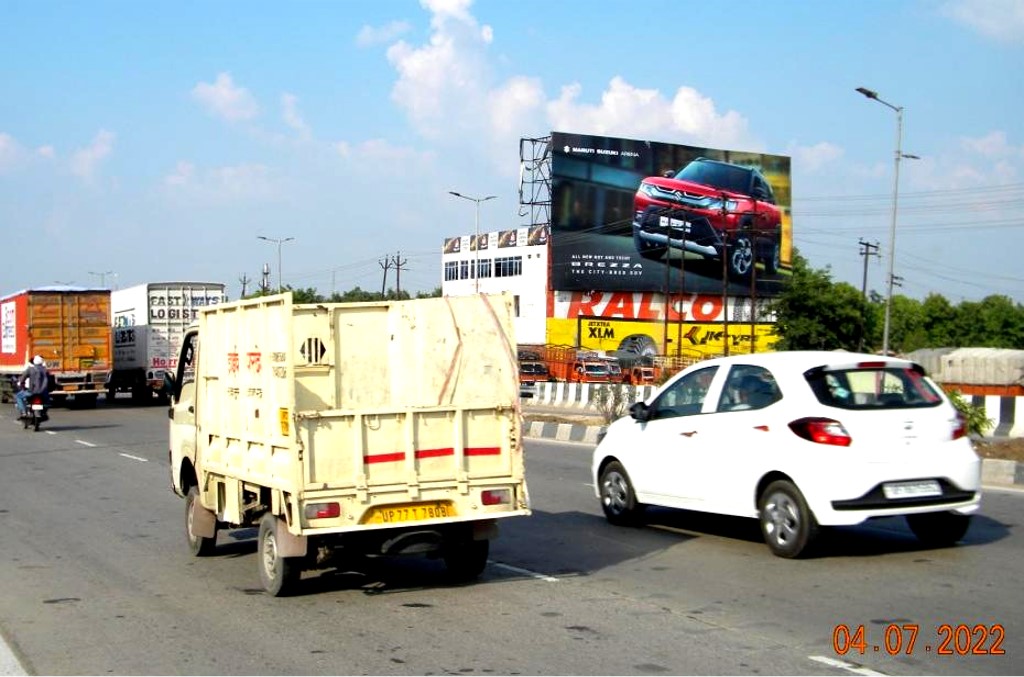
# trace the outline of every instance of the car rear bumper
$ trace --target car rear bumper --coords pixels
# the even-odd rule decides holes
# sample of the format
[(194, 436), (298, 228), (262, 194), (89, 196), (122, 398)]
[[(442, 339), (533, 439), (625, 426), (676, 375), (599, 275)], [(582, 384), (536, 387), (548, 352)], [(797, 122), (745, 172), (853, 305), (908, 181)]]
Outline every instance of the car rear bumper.
[[(954, 511), (965, 514), (977, 511), (981, 503), (981, 460), (975, 458), (969, 462), (956, 461), (938, 462), (923, 468), (918, 464), (914, 467), (902, 467), (898, 464), (887, 464), (881, 467), (868, 466), (872, 473), (860, 473), (844, 479), (839, 487), (833, 486), (829, 496), (808, 497), (808, 503), (820, 525), (855, 525), (872, 518), (947, 511)], [(887, 498), (883, 491), (884, 484), (904, 482), (915, 480), (936, 480), (942, 492), (937, 495), (896, 498)]]

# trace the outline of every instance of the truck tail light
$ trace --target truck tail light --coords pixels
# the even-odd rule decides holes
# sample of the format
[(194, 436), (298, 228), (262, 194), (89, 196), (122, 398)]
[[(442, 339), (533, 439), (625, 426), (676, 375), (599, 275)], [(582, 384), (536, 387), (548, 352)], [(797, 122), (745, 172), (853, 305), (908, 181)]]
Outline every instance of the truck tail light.
[(506, 488), (507, 489), (500, 489), (484, 490), (481, 494), (481, 501), (483, 505), (495, 505), (510, 504), (512, 499), (510, 489)]
[(852, 439), (841, 423), (835, 420), (826, 418), (804, 418), (793, 421), (789, 425), (790, 429), (798, 436), (814, 443), (846, 447), (851, 444)]
[(312, 503), (305, 506), (304, 512), (306, 519), (318, 519), (335, 518), (341, 516), (341, 511), (340, 504), (335, 502), (327, 503)]

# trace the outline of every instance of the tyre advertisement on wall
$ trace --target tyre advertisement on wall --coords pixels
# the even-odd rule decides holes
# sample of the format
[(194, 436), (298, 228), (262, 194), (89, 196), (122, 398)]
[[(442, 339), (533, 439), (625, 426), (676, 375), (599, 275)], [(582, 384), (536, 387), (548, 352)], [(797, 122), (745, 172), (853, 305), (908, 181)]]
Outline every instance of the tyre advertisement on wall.
[(555, 292), (553, 299), (553, 315), (547, 321), (547, 337), (550, 344), (572, 346), (582, 350), (590, 350), (617, 357), (624, 363), (660, 356), (700, 359), (728, 354), (771, 351), (778, 339), (774, 331), (774, 317), (766, 307), (766, 302), (749, 298), (735, 298), (725, 301), (718, 295), (692, 293), (670, 295), (666, 313), (663, 295), (650, 292), (566, 292)]
[(762, 153), (704, 148), (648, 141), (555, 132), (551, 135), (551, 180), (552, 202), (551, 228), (552, 288), (559, 290), (724, 294), (729, 296), (770, 297), (777, 294), (790, 267), (792, 246), (790, 157)]

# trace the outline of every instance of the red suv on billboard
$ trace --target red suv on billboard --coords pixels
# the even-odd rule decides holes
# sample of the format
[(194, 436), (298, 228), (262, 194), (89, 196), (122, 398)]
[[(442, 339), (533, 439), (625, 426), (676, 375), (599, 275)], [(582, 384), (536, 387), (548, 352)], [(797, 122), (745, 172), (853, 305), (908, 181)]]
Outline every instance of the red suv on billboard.
[(776, 274), (780, 266), (781, 213), (769, 183), (756, 168), (697, 157), (679, 171), (660, 177), (648, 177), (642, 181), (634, 198), (633, 238), (638, 253), (645, 258), (658, 259), (671, 247), (725, 261), (730, 278), (749, 279), (756, 262), (762, 261), (767, 274)]

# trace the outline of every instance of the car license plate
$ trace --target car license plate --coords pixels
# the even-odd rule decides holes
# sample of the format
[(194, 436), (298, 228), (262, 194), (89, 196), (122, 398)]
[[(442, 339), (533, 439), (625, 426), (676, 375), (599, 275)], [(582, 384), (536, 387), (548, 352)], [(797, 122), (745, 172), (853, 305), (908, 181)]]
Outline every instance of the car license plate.
[(913, 498), (922, 497), (939, 496), (943, 493), (938, 482), (933, 480), (920, 481), (883, 484), (883, 494), (888, 499)]
[(40, 404), (34, 404), (30, 406), (33, 411), (42, 411), (44, 407)]
[(386, 524), (410, 522), (440, 518), (453, 517), (457, 515), (453, 505), (446, 501), (430, 502), (373, 507), (366, 513), (360, 523), (365, 524)]

